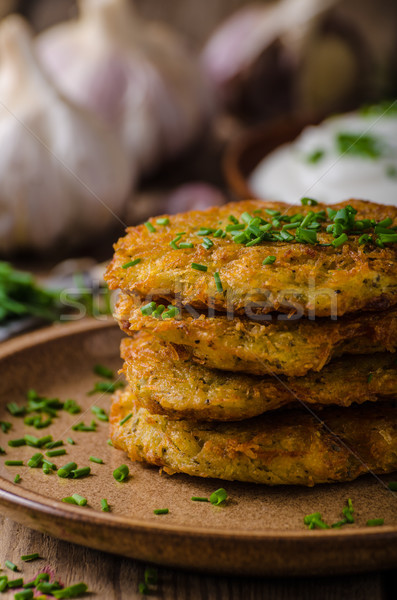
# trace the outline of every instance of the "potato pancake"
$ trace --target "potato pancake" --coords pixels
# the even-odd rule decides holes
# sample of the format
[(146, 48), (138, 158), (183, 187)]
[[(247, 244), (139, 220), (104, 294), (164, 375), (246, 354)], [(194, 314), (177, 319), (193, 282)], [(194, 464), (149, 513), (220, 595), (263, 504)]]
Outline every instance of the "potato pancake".
[(121, 294), (115, 309), (115, 316), (123, 330), (130, 335), (136, 331), (145, 330), (164, 340), (189, 348), (193, 360), (211, 368), (257, 375), (282, 374), (289, 376), (302, 376), (311, 370), (319, 371), (333, 358), (345, 353), (364, 354), (382, 351), (394, 351), (397, 345), (397, 309), (379, 313), (360, 313), (356, 316), (334, 320), (326, 319), (287, 319), (283, 314), (281, 320), (273, 315), (259, 315), (260, 320), (241, 318), (230, 319), (223, 313), (210, 318), (202, 314), (194, 317), (186, 310), (172, 318), (156, 318), (152, 315), (142, 314), (142, 303), (126, 294)]
[[(296, 484), (310, 486), (319, 483), (349, 481), (369, 472), (380, 473), (392, 472), (397, 469), (397, 429), (396, 408), (389, 406), (365, 405), (358, 407), (326, 409), (318, 412), (321, 420), (305, 411), (292, 410), (269, 413), (261, 417), (238, 423), (201, 423), (185, 420), (170, 420), (165, 416), (154, 414), (139, 406), (133, 394), (128, 390), (113, 395), (110, 419), (111, 437), (114, 446), (127, 452), (132, 461), (141, 461), (162, 467), (168, 473), (182, 472), (189, 475), (259, 483), (271, 485), (284, 484)], [(132, 417), (122, 424), (120, 422), (132, 412)]]
[(293, 206), (277, 203), (248, 200), (205, 210), (152, 219), (146, 224), (126, 229), (128, 234), (116, 243), (114, 256), (105, 277), (111, 289), (118, 288), (145, 297), (175, 299), (201, 310), (211, 306), (217, 311), (235, 314), (282, 312), (313, 316), (342, 315), (362, 310), (384, 310), (397, 303), (397, 221), (397, 208), (359, 200), (350, 200), (334, 206)]
[(290, 378), (258, 377), (209, 369), (191, 361), (191, 353), (182, 347), (167, 343), (142, 331), (134, 338), (123, 339), (121, 346), (121, 356), (125, 361), (123, 369), (131, 390), (140, 404), (151, 412), (179, 419), (234, 421), (250, 418), (286, 405), (302, 402), (313, 405), (336, 405), (346, 407), (354, 403), (361, 404), (368, 401), (397, 398), (397, 358), (391, 353), (363, 356), (350, 356), (330, 362), (320, 373), (311, 372), (304, 377)]

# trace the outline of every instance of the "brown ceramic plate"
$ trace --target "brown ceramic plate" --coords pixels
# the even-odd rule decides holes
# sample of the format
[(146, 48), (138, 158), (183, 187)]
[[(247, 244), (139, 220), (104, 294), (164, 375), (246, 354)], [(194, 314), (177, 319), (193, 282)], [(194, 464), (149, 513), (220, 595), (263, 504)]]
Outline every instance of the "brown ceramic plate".
[(319, 123), (322, 119), (318, 117), (308, 118), (299, 118), (292, 116), (286, 116), (271, 121), (253, 129), (247, 130), (230, 142), (225, 151), (223, 159), (223, 169), (226, 181), (230, 189), (238, 199), (255, 198), (249, 184), (249, 178), (255, 168), (264, 157), (281, 145), (294, 140), (307, 125)]
[[(5, 514), (25, 525), (68, 541), (146, 561), (184, 568), (246, 574), (287, 575), (349, 572), (397, 566), (397, 497), (371, 475), (351, 483), (319, 486), (309, 489), (294, 487), (269, 488), (262, 486), (198, 479), (177, 475), (171, 477), (160, 475), (157, 469), (130, 463), (123, 453), (108, 446), (108, 424), (99, 422), (97, 434), (71, 431), (73, 423), (83, 420), (88, 424), (93, 416), (90, 409), (93, 404), (108, 409), (109, 395), (86, 395), (98, 378), (93, 373), (93, 366), (100, 362), (116, 370), (120, 366), (119, 345), (121, 334), (112, 321), (88, 321), (59, 325), (4, 343), (0, 348), (0, 420), (12, 421), (13, 429), (7, 434), (1, 433), (1, 443), (8, 455), (0, 457), (0, 505)], [(23, 419), (9, 416), (5, 407), (8, 401), (22, 402), (29, 387), (40, 393), (62, 399), (73, 398), (85, 408), (77, 417), (62, 410), (50, 428), (41, 430), (41, 435), (51, 433), (55, 439), (64, 439), (67, 455), (52, 460), (59, 466), (73, 460), (80, 466), (90, 464), (93, 475), (81, 480), (60, 479), (56, 474), (46, 475), (39, 469), (3, 466), (5, 459), (20, 458), (26, 462), (37, 450), (29, 447), (9, 448), (7, 441), (27, 433), (37, 434), (37, 430), (23, 424)], [(350, 496), (355, 506), (356, 524), (339, 530), (307, 531), (303, 524), (303, 515), (319, 510), (329, 523), (340, 518), (341, 507)], [(191, 502), (191, 496), (207, 496), (221, 485), (230, 493), (226, 507), (215, 507), (208, 503)], [(116, 483), (111, 472), (122, 463), (129, 463), (131, 476), (126, 483)], [(89, 499), (86, 507), (71, 506), (59, 500), (76, 492)], [(366, 519), (384, 516), (384, 527), (365, 528)], [(107, 498), (113, 512), (100, 512), (100, 498)], [(155, 508), (169, 508), (169, 514), (157, 516), (152, 513)], [(102, 458), (105, 464), (88, 463), (90, 454)], [(19, 484), (12, 483), (17, 472), (22, 478)], [(65, 441), (70, 436), (76, 442), (73, 447)]]

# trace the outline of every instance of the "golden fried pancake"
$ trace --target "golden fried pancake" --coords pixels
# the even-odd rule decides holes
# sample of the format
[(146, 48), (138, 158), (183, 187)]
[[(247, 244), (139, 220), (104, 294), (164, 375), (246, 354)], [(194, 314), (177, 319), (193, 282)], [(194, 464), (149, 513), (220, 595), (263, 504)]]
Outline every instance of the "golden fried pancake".
[[(201, 310), (211, 305), (218, 311), (245, 315), (248, 307), (251, 312), (266, 313), (274, 311), (320, 316), (341, 315), (362, 310), (383, 310), (397, 303), (397, 244), (391, 242), (397, 234), (392, 228), (397, 224), (397, 208), (358, 200), (351, 200), (331, 207), (335, 211), (350, 205), (357, 211), (352, 230), (348, 230), (344, 241), (343, 224), (339, 223), (337, 247), (331, 244), (337, 239), (325, 228), (336, 225), (328, 215), (326, 206), (291, 206), (280, 203), (247, 200), (218, 207), (166, 217), (159, 225), (154, 217), (148, 226), (142, 225), (126, 229), (128, 234), (115, 244), (115, 254), (105, 276), (111, 290), (117, 288), (146, 297), (179, 298), (182, 304), (188, 304)], [(322, 217), (298, 229), (283, 219), (290, 219), (297, 215), (307, 216), (311, 212)], [(247, 236), (244, 242), (236, 242), (240, 233)], [(262, 264), (268, 257), (274, 257), (274, 263)], [(274, 229), (265, 232), (259, 229), (268, 225)], [(391, 240), (380, 247), (375, 244), (382, 240)], [(384, 222), (380, 229), (374, 229), (374, 223)], [(237, 237), (229, 230), (232, 226), (242, 228), (234, 231)], [(362, 240), (363, 231), (367, 233), (368, 242)], [(370, 227), (359, 229), (369, 224), (366, 220), (374, 220)], [(218, 288), (213, 276), (219, 274)], [(301, 243), (302, 236), (312, 242)], [(270, 214), (266, 211), (277, 211), (278, 215)], [(257, 222), (249, 225), (250, 217)], [(206, 271), (191, 267), (195, 264)]]
[(336, 405), (346, 407), (354, 403), (397, 398), (397, 357), (389, 353), (361, 356), (348, 356), (331, 362), (319, 373), (311, 372), (304, 377), (292, 378), (258, 377), (210, 369), (191, 362), (191, 353), (182, 347), (165, 342), (143, 331), (133, 338), (125, 338), (121, 345), (121, 356), (125, 361), (123, 369), (131, 390), (141, 405), (156, 414), (165, 414), (171, 418), (201, 420), (236, 421), (253, 417), (288, 404), (299, 405), (299, 401), (313, 405)]
[[(162, 467), (169, 473), (179, 472), (201, 477), (211, 477), (272, 485), (281, 484), (297, 484), (311, 486), (318, 483), (348, 481), (368, 472), (387, 473), (397, 469), (397, 429), (396, 408), (388, 406), (366, 405), (358, 407), (326, 409), (318, 412), (323, 422), (303, 410), (279, 411), (239, 423), (200, 423), (184, 420), (171, 420), (164, 416), (151, 413), (138, 405), (134, 395), (128, 390), (113, 396), (110, 420), (111, 438), (114, 446), (127, 452), (132, 460), (145, 462)], [(132, 412), (132, 417), (123, 424), (119, 423)]]
[(142, 304), (126, 294), (121, 294), (115, 309), (115, 316), (123, 330), (130, 335), (137, 331), (144, 330), (162, 339), (188, 348), (194, 360), (210, 368), (248, 373), (256, 375), (283, 374), (289, 376), (302, 376), (311, 370), (320, 371), (331, 359), (346, 353), (371, 353), (381, 351), (394, 351), (397, 345), (397, 309), (379, 313), (360, 313), (356, 316), (340, 318), (335, 321), (325, 318), (312, 321), (306, 318), (288, 319), (283, 315), (258, 315), (259, 321), (237, 317), (230, 319), (223, 313), (210, 318), (202, 314), (195, 317), (184, 311), (176, 317), (164, 319), (142, 314)]

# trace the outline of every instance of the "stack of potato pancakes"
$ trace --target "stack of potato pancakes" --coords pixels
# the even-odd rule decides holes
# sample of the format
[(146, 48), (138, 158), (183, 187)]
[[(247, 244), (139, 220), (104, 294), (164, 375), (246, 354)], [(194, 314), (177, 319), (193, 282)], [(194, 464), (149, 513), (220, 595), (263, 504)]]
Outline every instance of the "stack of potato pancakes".
[(163, 467), (166, 472), (270, 484), (304, 484), (351, 480), (366, 472), (385, 473), (397, 470), (397, 408), (393, 405), (397, 392), (397, 242), (397, 208), (354, 199), (328, 208), (306, 197), (299, 206), (250, 200), (173, 216), (164, 216), (128, 230), (126, 236), (119, 240), (105, 277), (111, 289), (122, 289), (114, 314), (120, 326), (130, 336), (122, 341), (121, 351), (128, 388), (112, 397), (111, 436), (114, 446), (125, 450), (131, 458)]

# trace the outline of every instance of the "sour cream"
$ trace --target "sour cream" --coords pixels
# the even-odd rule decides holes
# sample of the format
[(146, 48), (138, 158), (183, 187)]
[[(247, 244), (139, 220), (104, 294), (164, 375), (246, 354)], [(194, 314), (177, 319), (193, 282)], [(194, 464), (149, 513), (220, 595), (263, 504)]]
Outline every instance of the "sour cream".
[(339, 115), (328, 119), (319, 125), (307, 127), (294, 142), (281, 146), (263, 159), (254, 170), (249, 180), (250, 188), (258, 198), (282, 201), (299, 205), (301, 197), (310, 197), (326, 204), (332, 204), (351, 198), (367, 199), (379, 203), (390, 205), (397, 205), (397, 100), (391, 106), (389, 102), (369, 110)]

